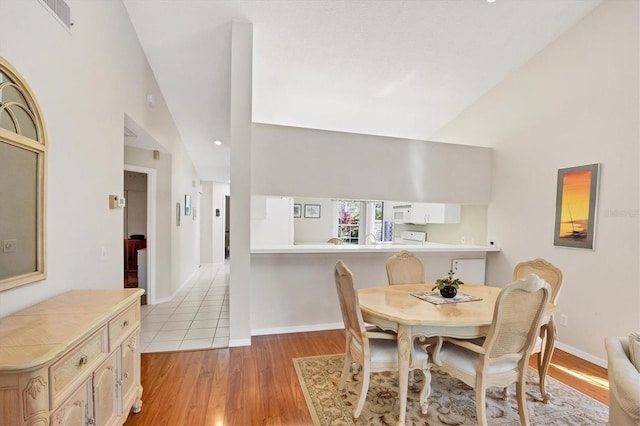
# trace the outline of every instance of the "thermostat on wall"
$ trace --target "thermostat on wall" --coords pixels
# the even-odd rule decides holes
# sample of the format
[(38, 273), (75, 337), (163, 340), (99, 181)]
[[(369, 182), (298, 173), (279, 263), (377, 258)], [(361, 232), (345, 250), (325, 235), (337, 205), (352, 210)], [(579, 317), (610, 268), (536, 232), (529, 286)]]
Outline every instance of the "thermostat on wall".
[(125, 203), (125, 199), (123, 196), (111, 195), (109, 197), (109, 205), (110, 209), (123, 208), (125, 207), (126, 201)]

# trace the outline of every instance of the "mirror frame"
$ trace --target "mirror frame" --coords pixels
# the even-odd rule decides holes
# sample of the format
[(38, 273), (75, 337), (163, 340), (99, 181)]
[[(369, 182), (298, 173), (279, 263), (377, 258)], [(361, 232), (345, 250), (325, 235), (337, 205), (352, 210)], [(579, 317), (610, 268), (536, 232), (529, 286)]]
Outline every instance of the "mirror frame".
[[(20, 286), (47, 279), (46, 258), (46, 180), (47, 152), (48, 148), (46, 128), (41, 110), (32, 90), (25, 80), (18, 72), (4, 57), (0, 56), (0, 69), (17, 87), (26, 100), (27, 106), (33, 116), (34, 123), (36, 128), (37, 140), (32, 139), (0, 127), (0, 141), (25, 150), (36, 153), (37, 157), (36, 224), (36, 267), (34, 271), (0, 280), (0, 292)], [(0, 98), (0, 112), (5, 107)]]

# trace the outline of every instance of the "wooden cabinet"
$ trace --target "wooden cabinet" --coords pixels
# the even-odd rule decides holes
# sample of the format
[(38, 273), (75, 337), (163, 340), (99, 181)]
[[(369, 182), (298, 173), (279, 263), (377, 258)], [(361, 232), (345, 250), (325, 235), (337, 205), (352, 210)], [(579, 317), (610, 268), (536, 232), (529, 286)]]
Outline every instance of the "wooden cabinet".
[(0, 426), (94, 425), (107, 426), (123, 424), (132, 408), (136, 412), (140, 412), (142, 389), (140, 382), (140, 354), (138, 345), (140, 324), (140, 297), (144, 291), (137, 289), (119, 289), (115, 290), (76, 290), (60, 295), (0, 320)]

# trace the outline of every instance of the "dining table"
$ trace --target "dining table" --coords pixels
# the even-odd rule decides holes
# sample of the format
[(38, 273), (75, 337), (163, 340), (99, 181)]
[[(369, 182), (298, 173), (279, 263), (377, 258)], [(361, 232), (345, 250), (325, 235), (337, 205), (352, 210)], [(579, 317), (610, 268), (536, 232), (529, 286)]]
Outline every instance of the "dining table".
[[(398, 425), (405, 425), (410, 357), (413, 341), (417, 338), (446, 337), (470, 339), (486, 336), (492, 323), (495, 303), (502, 288), (488, 285), (466, 284), (459, 288), (457, 299), (448, 302), (436, 295), (436, 302), (447, 302), (440, 304), (434, 304), (411, 294), (429, 294), (434, 284), (422, 283), (418, 284), (385, 285), (358, 289), (358, 296), (363, 320), (382, 329), (397, 332), (398, 364), (398, 376), (400, 409)], [(547, 334), (543, 360), (544, 376), (548, 367), (556, 336), (553, 314), (558, 309), (550, 303), (546, 308), (544, 321), (552, 331)], [(541, 379), (541, 389), (544, 395), (544, 381)], [(426, 401), (422, 408), (424, 414), (428, 405)], [(474, 298), (479, 300), (461, 301)]]

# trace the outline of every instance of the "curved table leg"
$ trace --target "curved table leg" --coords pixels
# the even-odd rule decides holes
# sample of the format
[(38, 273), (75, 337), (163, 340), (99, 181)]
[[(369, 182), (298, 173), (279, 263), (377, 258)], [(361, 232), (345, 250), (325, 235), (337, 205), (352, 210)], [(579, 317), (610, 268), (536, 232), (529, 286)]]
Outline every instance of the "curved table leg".
[(538, 369), (539, 373), (540, 391), (543, 399), (543, 403), (547, 403), (551, 400), (552, 395), (546, 391), (546, 377), (555, 345), (557, 334), (557, 330), (553, 316), (552, 315), (549, 321), (544, 327), (544, 346), (543, 350), (539, 355)]
[(400, 324), (398, 328), (397, 347), (398, 345), (398, 382), (399, 388), (400, 410), (398, 424), (400, 426), (405, 425), (407, 403), (408, 387), (408, 380), (410, 357), (411, 347), (413, 340), (411, 326)]

